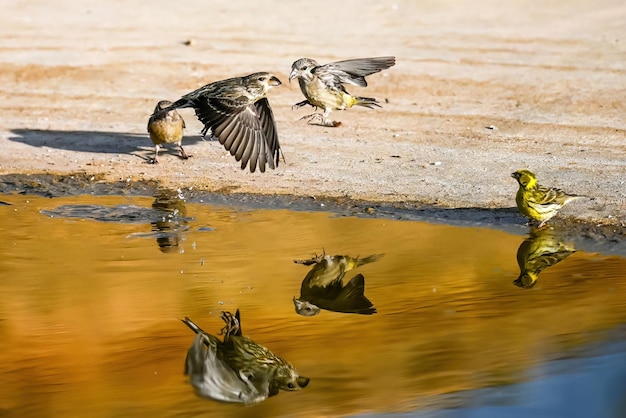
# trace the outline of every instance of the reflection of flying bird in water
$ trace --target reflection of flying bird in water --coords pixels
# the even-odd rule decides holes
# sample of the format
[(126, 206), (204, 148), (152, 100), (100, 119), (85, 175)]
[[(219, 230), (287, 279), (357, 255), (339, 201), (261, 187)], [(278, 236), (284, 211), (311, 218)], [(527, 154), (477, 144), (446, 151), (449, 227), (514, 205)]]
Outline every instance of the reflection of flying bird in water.
[(277, 394), (280, 390), (296, 391), (308, 386), (309, 378), (300, 376), (293, 366), (264, 347), (242, 335), (239, 309), (234, 316), (229, 312), (222, 312), (221, 318), (226, 324), (220, 333), (224, 335), (223, 343), (216, 337), (204, 331), (187, 317), (182, 321), (197, 334), (188, 351), (185, 366), (185, 374), (189, 375), (191, 383), (199, 396), (225, 402), (248, 403), (257, 403)]
[(372, 303), (364, 294), (365, 287), (363, 275), (359, 274), (355, 276), (344, 285), (343, 279), (347, 271), (362, 265), (376, 261), (384, 255), (375, 254), (364, 258), (356, 258), (338, 255), (334, 256), (322, 255), (306, 260), (294, 260), (297, 264), (314, 265), (302, 282), (299, 299), (293, 298), (296, 312), (304, 316), (313, 316), (319, 314), (321, 309), (338, 312), (364, 314), (372, 314), (377, 312)]
[(543, 270), (556, 264), (577, 251), (572, 244), (568, 244), (562, 241), (558, 233), (554, 230), (532, 229), (529, 238), (523, 241), (517, 252), (517, 261), (520, 268), (520, 275), (513, 283), (517, 286), (524, 288), (531, 288), (535, 285), (539, 275)]

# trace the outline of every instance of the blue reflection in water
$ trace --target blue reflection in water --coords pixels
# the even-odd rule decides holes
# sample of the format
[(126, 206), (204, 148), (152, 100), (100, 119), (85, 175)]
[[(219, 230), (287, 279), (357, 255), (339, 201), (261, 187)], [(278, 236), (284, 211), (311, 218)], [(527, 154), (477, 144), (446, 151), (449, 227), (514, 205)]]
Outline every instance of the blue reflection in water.
[(435, 411), (416, 411), (411, 413), (393, 414), (377, 414), (359, 415), (360, 417), (429, 418), (609, 418), (626, 418), (626, 343), (615, 343), (601, 349), (601, 354), (592, 357), (558, 360), (546, 363), (530, 371), (533, 377), (531, 381), (513, 385), (466, 392), (457, 395), (462, 399), (460, 408)]

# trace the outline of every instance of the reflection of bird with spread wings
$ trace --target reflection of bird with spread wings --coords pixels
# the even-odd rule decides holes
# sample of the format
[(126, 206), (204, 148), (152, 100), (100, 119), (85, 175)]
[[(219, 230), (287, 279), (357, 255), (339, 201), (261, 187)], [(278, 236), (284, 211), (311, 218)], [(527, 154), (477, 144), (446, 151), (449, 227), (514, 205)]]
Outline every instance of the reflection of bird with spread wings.
[(333, 256), (323, 255), (306, 260), (295, 260), (296, 263), (306, 265), (314, 265), (303, 280), (299, 298), (293, 300), (296, 312), (304, 316), (313, 316), (319, 314), (321, 309), (338, 312), (364, 314), (372, 314), (377, 312), (372, 303), (364, 294), (365, 286), (363, 274), (356, 275), (344, 285), (343, 279), (347, 271), (379, 259), (384, 255), (375, 254), (362, 258), (337, 255)]
[(576, 251), (573, 245), (563, 242), (557, 231), (545, 229), (532, 229), (528, 238), (522, 242), (517, 251), (517, 260), (520, 270), (520, 275), (513, 283), (517, 286), (524, 288), (531, 288), (535, 285), (539, 275), (543, 270), (556, 264), (568, 257)]

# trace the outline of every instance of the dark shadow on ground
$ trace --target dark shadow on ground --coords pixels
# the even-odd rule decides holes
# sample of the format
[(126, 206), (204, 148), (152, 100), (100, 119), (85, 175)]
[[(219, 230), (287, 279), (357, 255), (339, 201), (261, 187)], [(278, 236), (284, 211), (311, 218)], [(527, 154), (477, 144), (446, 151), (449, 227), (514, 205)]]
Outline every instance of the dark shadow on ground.
[[(102, 153), (131, 154), (146, 160), (152, 157), (154, 148), (148, 134), (132, 134), (120, 132), (78, 131), (44, 130), (32, 129), (12, 129), (12, 135), (7, 139), (36, 147), (47, 147), (72, 151)], [(173, 144), (168, 144), (161, 148), (160, 154), (166, 154), (178, 155), (178, 147)], [(183, 139), (183, 146), (193, 144), (203, 140), (199, 135), (186, 135)]]

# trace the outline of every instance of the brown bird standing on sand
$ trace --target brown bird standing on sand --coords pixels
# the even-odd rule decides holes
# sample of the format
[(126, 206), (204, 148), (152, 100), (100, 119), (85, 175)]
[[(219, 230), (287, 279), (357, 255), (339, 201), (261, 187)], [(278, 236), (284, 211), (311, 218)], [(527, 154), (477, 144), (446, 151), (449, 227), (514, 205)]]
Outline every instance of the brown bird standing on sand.
[(381, 107), (375, 98), (353, 96), (345, 90), (344, 83), (362, 87), (367, 87), (366, 76), (376, 73), (395, 65), (395, 57), (381, 57), (356, 59), (334, 62), (323, 65), (319, 65), (315, 60), (308, 58), (301, 58), (293, 63), (289, 79), (297, 78), (302, 92), (307, 99), (294, 105), (294, 108), (310, 105), (324, 110), (323, 114), (316, 113), (303, 117), (309, 119), (309, 123), (314, 120), (320, 120), (322, 125), (332, 127), (340, 126), (341, 122), (333, 121), (328, 118), (331, 110), (344, 110), (356, 105), (370, 108)]
[(266, 95), (271, 88), (282, 85), (280, 80), (272, 74), (265, 72), (259, 72), (243, 77), (236, 77), (211, 83), (185, 95), (164, 110), (193, 107), (197, 117), (205, 125), (202, 132), (203, 138), (210, 129), (212, 133), (237, 161), (241, 161), (242, 170), (249, 164), (250, 171), (254, 172), (258, 166), (261, 172), (265, 171), (266, 165), (273, 169), (278, 166), (280, 147), (273, 114)]
[(179, 115), (175, 109), (164, 111), (163, 110), (172, 105), (172, 102), (165, 100), (158, 102), (148, 122), (147, 129), (150, 135), (151, 140), (155, 146), (155, 156), (151, 163), (158, 164), (158, 153), (162, 143), (176, 143), (179, 148), (181, 158), (186, 159), (190, 157), (185, 152), (182, 146), (182, 142), (183, 132), (186, 126), (183, 118)]

